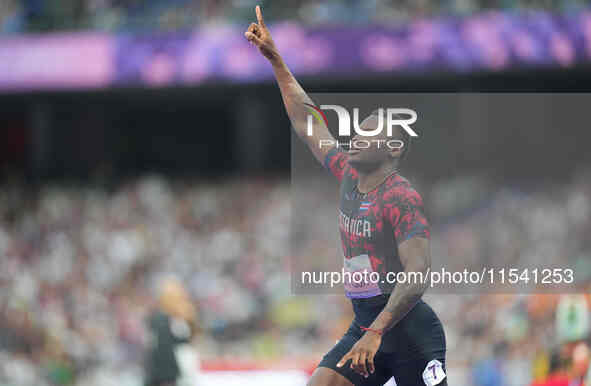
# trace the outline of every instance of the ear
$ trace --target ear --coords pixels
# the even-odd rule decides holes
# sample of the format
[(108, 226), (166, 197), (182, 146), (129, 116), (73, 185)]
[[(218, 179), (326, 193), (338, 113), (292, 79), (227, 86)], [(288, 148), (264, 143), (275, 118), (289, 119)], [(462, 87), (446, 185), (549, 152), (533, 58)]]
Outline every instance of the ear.
[(401, 157), (402, 153), (402, 147), (398, 147), (392, 146), (393, 147), (389, 148), (389, 156), (393, 159), (398, 159)]

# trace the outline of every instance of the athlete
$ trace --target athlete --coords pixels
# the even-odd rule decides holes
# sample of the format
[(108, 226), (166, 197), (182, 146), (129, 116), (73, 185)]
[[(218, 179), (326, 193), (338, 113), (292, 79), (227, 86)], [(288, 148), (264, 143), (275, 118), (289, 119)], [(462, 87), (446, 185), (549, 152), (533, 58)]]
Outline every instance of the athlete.
[(194, 375), (196, 363), (191, 345), (191, 341), (196, 331), (196, 311), (183, 284), (176, 279), (170, 278), (163, 282), (159, 291), (158, 306), (146, 320), (149, 333), (149, 343), (145, 359), (145, 373), (144, 386), (173, 386), (179, 384), (189, 384)]
[[(430, 229), (423, 212), (422, 198), (398, 172), (399, 164), (408, 152), (410, 139), (406, 131), (397, 126), (392, 134), (406, 146), (385, 146), (386, 133), (378, 135), (368, 148), (353, 145), (347, 153), (340, 150), (325, 124), (321, 120), (313, 121), (312, 136), (307, 133), (308, 106), (314, 104), (293, 76), (280, 55), (264, 22), (261, 9), (256, 6), (257, 23), (252, 23), (245, 33), (246, 39), (258, 48), (272, 66), (291, 123), (299, 137), (304, 140), (315, 156), (340, 182), (339, 226), (344, 255), (344, 269), (349, 272), (375, 272), (381, 277), (379, 281), (370, 280), (360, 283), (345, 282), (345, 293), (351, 300), (355, 316), (348, 330), (341, 339), (323, 358), (309, 381), (309, 386), (384, 385), (392, 376), (398, 386), (427, 385), (446, 385), (445, 360), (445, 337), (441, 323), (431, 308), (420, 299), (428, 285), (428, 280), (412, 280), (396, 284), (391, 280), (382, 280), (390, 273), (403, 272), (427, 275), (431, 263), (429, 237)], [(376, 129), (379, 123), (379, 112), (374, 112), (359, 125), (365, 131)], [(351, 143), (356, 144), (359, 137), (353, 137)], [(333, 142), (336, 146), (325, 146)]]

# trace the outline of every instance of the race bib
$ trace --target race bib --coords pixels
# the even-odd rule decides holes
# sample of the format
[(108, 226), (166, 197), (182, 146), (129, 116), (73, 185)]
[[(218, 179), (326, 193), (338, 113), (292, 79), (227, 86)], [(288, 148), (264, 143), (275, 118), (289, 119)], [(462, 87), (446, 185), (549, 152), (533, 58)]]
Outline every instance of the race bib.
[(431, 360), (427, 365), (425, 369), (422, 374), (424, 382), (426, 386), (432, 386), (436, 385), (440, 383), (445, 379), (446, 375), (443, 369), (443, 366), (441, 362), (437, 360)]
[(382, 294), (382, 293), (379, 287), (379, 274), (373, 271), (369, 257), (366, 253), (349, 259), (344, 258), (344, 272), (345, 274), (343, 282), (347, 297), (352, 298), (364, 298), (376, 296)]

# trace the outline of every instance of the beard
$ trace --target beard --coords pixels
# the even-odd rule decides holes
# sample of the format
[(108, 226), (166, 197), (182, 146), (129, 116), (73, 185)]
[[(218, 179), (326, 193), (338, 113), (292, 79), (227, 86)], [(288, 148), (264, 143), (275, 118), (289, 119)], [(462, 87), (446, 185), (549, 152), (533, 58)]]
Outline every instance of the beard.
[(376, 170), (383, 164), (384, 160), (353, 160), (349, 159), (348, 161), (349, 165), (359, 172), (366, 174), (368, 174)]

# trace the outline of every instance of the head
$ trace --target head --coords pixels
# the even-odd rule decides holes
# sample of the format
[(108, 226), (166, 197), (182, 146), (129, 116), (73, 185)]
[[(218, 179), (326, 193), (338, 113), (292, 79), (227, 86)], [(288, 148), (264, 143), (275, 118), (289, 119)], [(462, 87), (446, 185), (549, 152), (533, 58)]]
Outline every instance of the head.
[(189, 319), (194, 312), (189, 293), (186, 290), (181, 281), (174, 277), (167, 277), (162, 280), (158, 289), (159, 293), (158, 300), (160, 309), (170, 315), (189, 320)]
[[(386, 164), (391, 164), (395, 167), (399, 167), (400, 164), (408, 154), (410, 146), (410, 136), (401, 126), (394, 126), (392, 132), (392, 136), (387, 136), (385, 117), (383, 117), (383, 129), (379, 134), (370, 137), (366, 136), (356, 135), (351, 139), (351, 146), (349, 150), (349, 163), (356, 169), (363, 172), (370, 172), (384, 166)], [(379, 124), (379, 110), (375, 110), (366, 118), (360, 123), (360, 129), (367, 131), (376, 129)]]

